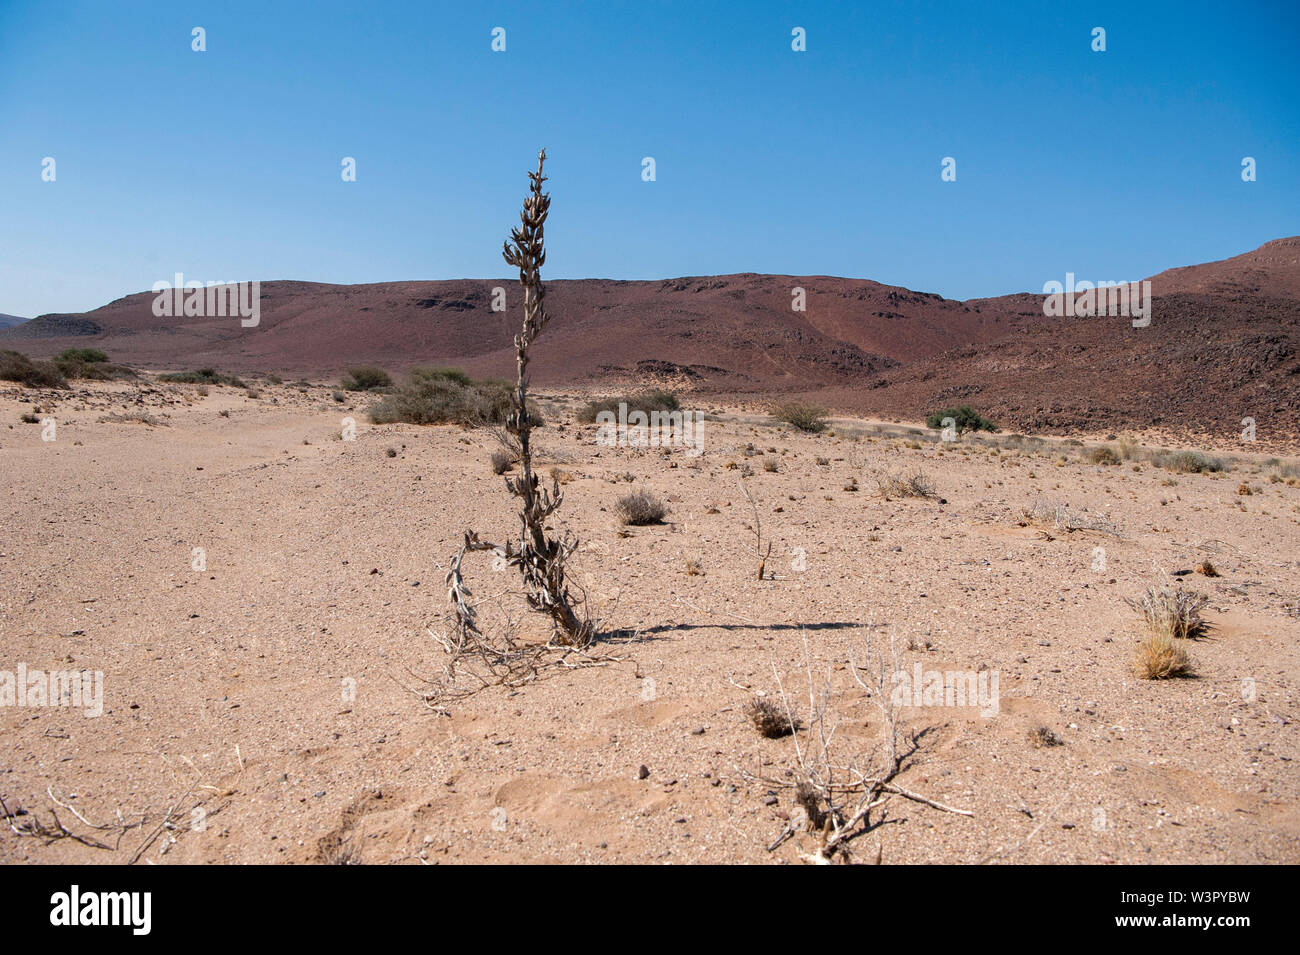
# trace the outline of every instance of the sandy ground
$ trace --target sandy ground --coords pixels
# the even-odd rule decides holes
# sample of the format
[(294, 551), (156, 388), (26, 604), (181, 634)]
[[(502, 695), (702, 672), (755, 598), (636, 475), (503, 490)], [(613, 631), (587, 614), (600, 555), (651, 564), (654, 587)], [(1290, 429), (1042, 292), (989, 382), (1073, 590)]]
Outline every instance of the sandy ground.
[[(2, 862), (309, 863), (349, 856), (361, 862), (797, 862), (815, 841), (805, 833), (768, 852), (792, 807), (790, 791), (753, 778), (791, 779), (796, 740), (761, 738), (743, 714), (752, 690), (777, 694), (777, 677), (806, 708), (805, 647), (819, 682), (829, 672), (843, 760), (872, 752), (881, 719), (847, 668), (870, 641), (879, 651), (895, 633), (901, 667), (998, 673), (998, 713), (942, 705), (902, 710), (919, 741), (901, 783), (972, 815), (960, 816), (894, 797), (882, 824), (853, 843), (855, 859), (882, 862), (1300, 863), (1300, 776), (1296, 772), (1300, 487), (1270, 482), (1263, 462), (1218, 475), (1176, 475), (1152, 466), (1053, 465), (1060, 448), (1019, 454), (861, 435), (798, 435), (751, 418), (707, 422), (704, 455), (596, 446), (593, 427), (553, 422), (539, 434), (545, 463), (568, 472), (562, 519), (584, 539), (573, 572), (587, 587), (616, 661), (605, 667), (554, 671), (518, 690), (491, 687), (436, 714), (414, 691), (442, 672), (443, 654), (428, 633), (447, 609), (443, 574), (466, 526), (500, 540), (517, 526), (511, 502), (487, 462), (496, 441), (485, 431), (368, 424), (365, 400), (331, 401), (329, 389), (263, 385), (256, 399), (239, 389), (93, 384), (56, 398), (1, 387), (0, 669), (103, 671), (103, 715), (91, 718), (67, 706), (0, 706), (0, 794), (20, 825), (53, 821), (112, 850), (0, 831)], [(1122, 598), (1208, 557), (1223, 576), (1179, 578), (1211, 596), (1208, 634), (1190, 643), (1197, 678), (1156, 682), (1134, 679), (1131, 660), (1142, 629)], [(622, 530), (611, 507), (619, 495), (643, 486), (671, 503), (666, 524)], [(919, 469), (935, 484), (936, 499), (886, 500), (875, 494), (872, 471)], [(1021, 517), (1032, 505), (1084, 507), (1119, 533), (1038, 526)], [(756, 580), (751, 509), (739, 486), (746, 465), (776, 578)], [(489, 558), (468, 565), (476, 595), (519, 612)], [(56, 440), (46, 442), (24, 413), (56, 419)], [(1035, 749), (1027, 734), (1045, 725), (1064, 745)], [(338, 439), (345, 416), (356, 418), (356, 441)], [(101, 419), (140, 411), (157, 424)]]

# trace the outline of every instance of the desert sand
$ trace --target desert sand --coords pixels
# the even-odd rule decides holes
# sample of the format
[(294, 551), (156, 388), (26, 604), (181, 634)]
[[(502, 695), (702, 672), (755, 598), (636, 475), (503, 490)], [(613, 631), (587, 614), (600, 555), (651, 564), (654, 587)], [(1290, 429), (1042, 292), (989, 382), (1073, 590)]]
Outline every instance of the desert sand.
[[(816, 837), (802, 832), (768, 852), (792, 811), (791, 793), (754, 777), (788, 778), (800, 738), (764, 739), (744, 713), (755, 691), (806, 709), (809, 670), (832, 685), (845, 754), (869, 753), (880, 737), (879, 715), (847, 669), (869, 643), (880, 652), (893, 636), (902, 668), (997, 672), (998, 713), (935, 705), (903, 709), (904, 727), (922, 734), (899, 782), (968, 816), (893, 797), (881, 824), (852, 844), (855, 859), (891, 863), (1294, 863), (1300, 861), (1300, 774), (1296, 773), (1300, 618), (1300, 487), (1268, 480), (1274, 466), (1245, 453), (1231, 473), (1177, 475), (1149, 464), (1093, 465), (1059, 442), (1021, 450), (966, 438), (952, 445), (888, 435), (845, 419), (818, 436), (767, 423), (760, 408), (705, 398), (704, 454), (596, 445), (593, 426), (574, 423), (575, 394), (542, 394), (541, 465), (566, 472), (560, 522), (583, 540), (573, 568), (601, 625), (608, 666), (549, 670), (522, 688), (489, 687), (436, 712), (420, 695), (446, 661), (430, 632), (444, 625), (446, 564), (469, 526), (496, 540), (516, 531), (514, 504), (487, 463), (497, 444), (488, 430), (369, 424), (365, 395), (332, 401), (329, 386), (257, 385), (257, 398), (236, 388), (93, 382), (62, 393), (27, 391), (0, 385), (0, 459), (4, 492), (0, 568), (0, 669), (103, 671), (103, 715), (93, 718), (66, 706), (0, 706), (0, 795), (7, 806), (111, 847), (0, 832), (0, 861), (145, 863), (798, 862)], [(1222, 575), (1171, 578), (1209, 595), (1206, 635), (1188, 642), (1195, 678), (1137, 680), (1132, 662), (1142, 625), (1124, 598), (1208, 559)], [(494, 573), (487, 557), (467, 564), (476, 595), (533, 627), (510, 575)], [(670, 504), (665, 524), (623, 529), (612, 510), (618, 496), (642, 487)], [(936, 489), (929, 500), (878, 496), (872, 473), (920, 471)], [(768, 579), (758, 580), (745, 481), (773, 547)], [(1097, 529), (1074, 530), (1024, 518), (1035, 507), (1090, 514)], [(1036, 748), (1028, 734), (1044, 726), (1062, 743)], [(57, 421), (50, 441), (22, 413)], [(356, 419), (355, 441), (340, 440), (343, 418)]]

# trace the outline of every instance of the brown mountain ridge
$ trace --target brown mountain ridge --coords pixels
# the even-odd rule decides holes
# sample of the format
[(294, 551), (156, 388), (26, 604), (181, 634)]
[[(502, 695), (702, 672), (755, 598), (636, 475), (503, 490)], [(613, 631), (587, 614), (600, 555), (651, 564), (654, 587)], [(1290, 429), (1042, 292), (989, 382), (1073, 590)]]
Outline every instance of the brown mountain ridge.
[[(1025, 293), (962, 302), (863, 279), (742, 274), (651, 281), (561, 280), (547, 282), (547, 306), (555, 317), (532, 364), (535, 382), (543, 386), (620, 387), (636, 381), (655, 381), (715, 394), (805, 394), (845, 410), (915, 419), (945, 404), (971, 404), (1007, 427), (1053, 431), (1164, 427), (1220, 432), (1238, 430), (1241, 417), (1254, 416), (1262, 432), (1300, 434), (1300, 239), (1292, 236), (1223, 261), (1167, 270), (1151, 278), (1154, 299), (1151, 325), (1135, 329), (1126, 317), (1047, 318), (1041, 294)], [(117, 361), (151, 370), (214, 366), (224, 371), (332, 378), (350, 365), (372, 362), (398, 372), (414, 364), (457, 365), (476, 375), (508, 376), (513, 372), (512, 336), (518, 324), (519, 285), (506, 279), (336, 285), (294, 281), (262, 282), (259, 326), (245, 329), (236, 318), (157, 318), (152, 311), (154, 292), (135, 293), (87, 313), (45, 315), (0, 333), (0, 345), (43, 357), (73, 345), (101, 347)], [(506, 290), (507, 311), (490, 309), (496, 287)], [(806, 310), (792, 309), (796, 287), (805, 290)]]

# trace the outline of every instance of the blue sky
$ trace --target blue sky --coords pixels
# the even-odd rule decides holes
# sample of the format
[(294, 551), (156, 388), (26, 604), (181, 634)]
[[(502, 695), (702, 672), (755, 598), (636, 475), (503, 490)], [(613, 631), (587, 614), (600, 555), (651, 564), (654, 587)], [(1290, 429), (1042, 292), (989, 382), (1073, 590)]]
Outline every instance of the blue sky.
[[(1300, 230), (1300, 3), (679, 3), (83, 2), (0, 0), (0, 312), (25, 315), (89, 309), (183, 271), (189, 280), (300, 279), (343, 283), (509, 275), (499, 248), (514, 220), (538, 146), (546, 145), (553, 200), (545, 277), (642, 279), (742, 271), (857, 276), (963, 298), (1040, 288), (1049, 278), (1134, 279), (1169, 267), (1226, 257)], [(1258, 181), (1242, 183), (1242, 157), (1256, 157)], [(357, 182), (340, 180), (342, 157), (356, 157)], [(944, 156), (957, 159), (957, 182), (939, 179)], [(191, 51), (192, 27), (206, 29), (207, 52)], [(641, 181), (642, 157), (655, 157), (657, 181)], [(491, 30), (506, 28), (506, 52), (491, 52)], [(791, 51), (794, 26), (806, 28), (807, 52)], [(1106, 28), (1107, 52), (1091, 51), (1094, 26)], [(56, 181), (41, 181), (41, 161), (56, 159)]]

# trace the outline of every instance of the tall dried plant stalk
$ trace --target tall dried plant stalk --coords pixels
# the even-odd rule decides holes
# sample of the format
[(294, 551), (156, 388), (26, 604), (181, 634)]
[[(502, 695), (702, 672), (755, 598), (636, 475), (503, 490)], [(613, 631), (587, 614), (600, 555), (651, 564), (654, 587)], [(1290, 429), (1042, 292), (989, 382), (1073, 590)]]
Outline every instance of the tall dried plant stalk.
[(493, 550), (521, 572), (529, 606), (550, 616), (554, 627), (553, 643), (582, 647), (590, 642), (594, 628), (590, 619), (580, 611), (581, 603), (570, 593), (565, 578), (565, 563), (579, 543), (571, 536), (549, 537), (547, 523), (562, 501), (559, 483), (553, 477), (551, 489), (542, 486), (532, 466), (531, 432), (538, 422), (529, 414), (527, 395), (529, 351), (551, 318), (544, 308), (545, 291), (539, 272), (545, 261), (544, 226), (550, 206), (550, 195), (542, 192), (545, 149), (539, 152), (537, 171), (529, 173), (530, 193), (524, 202), (520, 227), (512, 229), (510, 241), (503, 244), (504, 260), (518, 269), (524, 292), (524, 314), (521, 332), (516, 336), (517, 378), (505, 427), (509, 447), (516, 451), (520, 468), (520, 476), (506, 479), (507, 489), (521, 501), (519, 540), (500, 546), (479, 540), (475, 532), (467, 530), (462, 550), (454, 557), (446, 579), (460, 641), (481, 638), (469, 592), (460, 570), (466, 552)]

